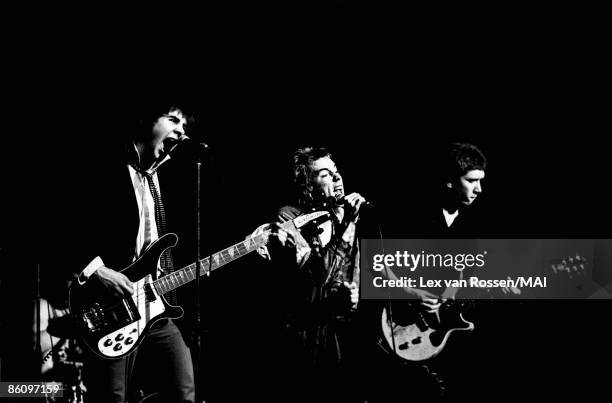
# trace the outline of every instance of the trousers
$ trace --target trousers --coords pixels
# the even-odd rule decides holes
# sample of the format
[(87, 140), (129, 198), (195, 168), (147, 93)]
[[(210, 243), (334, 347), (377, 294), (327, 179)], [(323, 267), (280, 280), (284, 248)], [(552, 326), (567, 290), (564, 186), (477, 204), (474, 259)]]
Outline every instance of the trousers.
[(84, 376), (88, 402), (121, 403), (138, 401), (139, 391), (158, 392), (162, 402), (194, 402), (195, 398), (194, 374), (191, 354), (178, 328), (171, 320), (163, 319), (154, 325), (136, 351), (127, 357), (115, 360), (107, 360), (90, 353), (85, 359)]

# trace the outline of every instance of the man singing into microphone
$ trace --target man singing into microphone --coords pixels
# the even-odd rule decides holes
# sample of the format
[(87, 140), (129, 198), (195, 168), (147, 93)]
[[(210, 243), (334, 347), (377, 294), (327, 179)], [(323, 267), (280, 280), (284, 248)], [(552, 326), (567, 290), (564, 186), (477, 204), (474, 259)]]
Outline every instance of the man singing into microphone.
[[(359, 193), (345, 194), (343, 179), (330, 153), (323, 147), (308, 147), (295, 151), (292, 160), (292, 173), (296, 192), (295, 205), (282, 207), (278, 212), (279, 221), (284, 222), (311, 211), (331, 208), (331, 219), (313, 228), (302, 228), (300, 232), (289, 233), (278, 228), (273, 232), (279, 242), (271, 242), (270, 249), (260, 253), (278, 265), (283, 264), (282, 272), (287, 286), (285, 310), (285, 326), (289, 340), (295, 343), (288, 348), (288, 354), (291, 358), (289, 365), (295, 366), (286, 384), (297, 383), (292, 400), (320, 401), (350, 401), (358, 387), (351, 383), (351, 370), (347, 362), (347, 356), (354, 340), (350, 327), (355, 314), (359, 298), (359, 250), (357, 234), (360, 209), (366, 201)], [(293, 269), (288, 270), (288, 265), (293, 265)]]

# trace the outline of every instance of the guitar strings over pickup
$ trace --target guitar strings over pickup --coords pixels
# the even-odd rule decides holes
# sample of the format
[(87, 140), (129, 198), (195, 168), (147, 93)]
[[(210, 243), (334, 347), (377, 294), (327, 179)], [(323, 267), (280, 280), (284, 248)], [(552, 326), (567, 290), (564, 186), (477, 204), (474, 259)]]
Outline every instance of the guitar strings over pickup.
[(146, 283), (143, 285), (143, 289), (145, 293), (145, 297), (147, 301), (148, 302), (152, 302), (156, 300), (157, 298), (156, 294), (155, 293), (152, 288), (150, 283)]
[(102, 312), (99, 304), (95, 302), (88, 311), (84, 311), (82, 315), (83, 320), (88, 330), (92, 332), (96, 332), (101, 324), (100, 323), (100, 319), (102, 316)]

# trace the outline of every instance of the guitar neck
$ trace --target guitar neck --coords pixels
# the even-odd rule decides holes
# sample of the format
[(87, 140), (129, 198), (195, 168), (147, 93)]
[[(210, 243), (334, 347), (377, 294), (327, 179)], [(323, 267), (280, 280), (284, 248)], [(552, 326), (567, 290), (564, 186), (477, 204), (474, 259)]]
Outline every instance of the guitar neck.
[[(266, 244), (267, 239), (266, 232), (253, 237), (250, 237), (243, 241), (231, 246), (208, 257), (200, 260), (201, 267), (200, 276), (205, 275), (223, 266), (248, 254)], [(197, 271), (197, 265), (194, 263), (158, 279), (152, 283), (159, 294), (164, 294), (195, 280), (195, 276)]]
[[(211, 257), (200, 260), (201, 268), (200, 276), (207, 274), (223, 266), (248, 254), (266, 244), (270, 230), (267, 230), (255, 236), (249, 237), (245, 240), (212, 255)], [(195, 280), (197, 268), (196, 263), (190, 265), (158, 279), (152, 283), (159, 294), (164, 294), (190, 282)], [(318, 219), (329, 219), (330, 214), (326, 211), (316, 211), (311, 213), (305, 214), (294, 218), (281, 224), (280, 227), (286, 230), (297, 229)]]

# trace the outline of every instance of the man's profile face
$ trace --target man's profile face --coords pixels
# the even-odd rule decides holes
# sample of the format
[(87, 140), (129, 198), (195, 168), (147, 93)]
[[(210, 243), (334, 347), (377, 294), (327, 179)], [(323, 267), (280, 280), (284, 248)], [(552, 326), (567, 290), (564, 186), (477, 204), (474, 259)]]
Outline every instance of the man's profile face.
[(151, 142), (155, 151), (155, 157), (158, 158), (163, 152), (171, 150), (164, 150), (164, 146), (168, 146), (172, 143), (176, 143), (181, 137), (185, 135), (187, 121), (181, 110), (175, 109), (159, 117), (153, 124)]
[(311, 179), (309, 187), (310, 190), (315, 197), (322, 195), (324, 197), (328, 197), (332, 196), (338, 199), (344, 197), (344, 188), (342, 178), (334, 162), (328, 157), (324, 157), (314, 161), (309, 168), (311, 172)]
[(469, 206), (475, 201), (478, 195), (482, 193), (482, 182), (485, 176), (485, 172), (483, 170), (475, 169), (469, 171), (459, 178), (458, 184), (452, 186), (456, 187), (459, 202), (464, 206)]

